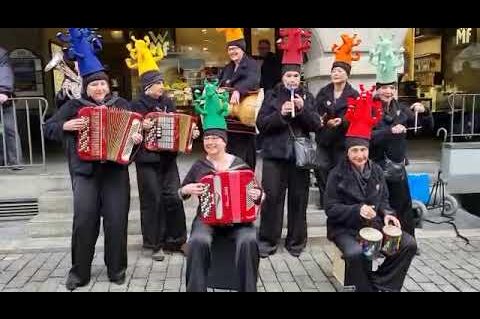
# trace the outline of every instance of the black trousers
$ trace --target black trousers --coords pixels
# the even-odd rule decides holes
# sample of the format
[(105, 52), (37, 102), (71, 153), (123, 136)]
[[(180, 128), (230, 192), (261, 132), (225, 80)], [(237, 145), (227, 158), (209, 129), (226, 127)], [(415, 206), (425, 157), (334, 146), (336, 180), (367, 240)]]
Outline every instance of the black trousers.
[(400, 248), (397, 254), (387, 257), (381, 266), (374, 272), (371, 271), (371, 262), (364, 257), (361, 246), (353, 235), (347, 234), (341, 234), (336, 236), (333, 240), (339, 249), (343, 252), (346, 267), (345, 286), (352, 285), (356, 287), (356, 291), (363, 292), (371, 292), (380, 290), (387, 291), (400, 291), (403, 285), (404, 280), (408, 270), (417, 250), (416, 240), (407, 233), (403, 231)]
[(316, 180), (318, 185), (320, 196), (319, 203), (320, 207), (324, 208), (324, 196), (329, 173), (338, 163), (345, 155), (344, 147), (335, 144), (329, 147), (318, 145), (318, 156), (321, 163), (322, 168), (314, 170)]
[(255, 170), (256, 162), (256, 136), (252, 134), (248, 134), (236, 133), (228, 132), (227, 152), (239, 157), (246, 162), (245, 163), (249, 165), (251, 169)]
[(186, 242), (187, 235), (186, 230), (186, 218), (183, 204), (177, 192), (180, 187), (180, 181), (177, 163), (175, 158), (158, 163), (137, 163), (137, 180), (139, 192), (141, 215), (141, 224), (143, 240), (143, 246), (157, 251), (162, 248), (174, 251), (180, 250), (181, 246)]
[(103, 224), (105, 240), (105, 247), (104, 260), (107, 267), (109, 278), (114, 280), (123, 276), (127, 268), (127, 248), (128, 214), (130, 206), (130, 187), (128, 170), (112, 166), (111, 164), (102, 164), (95, 168), (93, 176), (74, 175), (73, 185), (74, 205), (74, 213), (72, 239), (72, 267), (69, 274), (74, 276), (81, 282), (87, 282), (90, 278), (91, 265), (95, 251), (95, 246), (99, 233), (101, 215), (103, 217)]
[(261, 209), (261, 219), (259, 239), (260, 239), (260, 249), (262, 253), (272, 253), (276, 250), (281, 237), (283, 223), (284, 209), (286, 191), (288, 188), (288, 230), (285, 245), (290, 252), (296, 254), (300, 254), (306, 246), (307, 240), (307, 232), (306, 213), (309, 195), (309, 184), (310, 172), (307, 170), (301, 170), (296, 167), (294, 162), (281, 160), (263, 159), (262, 184), (266, 196)]
[(389, 201), (390, 205), (395, 212), (402, 226), (403, 230), (415, 238), (415, 229), (414, 212), (412, 206), (412, 201), (409, 188), (408, 181), (406, 175), (404, 181), (394, 182), (387, 182), (389, 193)]
[(234, 240), (236, 248), (235, 255), (235, 262), (239, 277), (240, 287), (240, 291), (247, 292), (257, 292), (257, 285), (259, 258), (256, 229), (253, 224), (241, 224), (230, 227), (212, 227), (203, 223), (198, 217), (193, 223), (192, 232), (189, 242), (187, 261), (186, 278), (186, 292), (202, 292), (207, 291), (207, 283), (211, 257), (211, 252), (212, 242), (216, 236), (225, 236)]

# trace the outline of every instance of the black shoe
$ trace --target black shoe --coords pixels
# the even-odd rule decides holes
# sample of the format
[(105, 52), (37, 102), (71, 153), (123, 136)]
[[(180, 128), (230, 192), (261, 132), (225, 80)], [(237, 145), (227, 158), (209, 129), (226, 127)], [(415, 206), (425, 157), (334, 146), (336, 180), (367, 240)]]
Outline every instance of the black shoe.
[(164, 250), (160, 248), (159, 250), (153, 252), (152, 255), (152, 259), (156, 261), (163, 261), (165, 259), (165, 255), (163, 251)]
[(123, 275), (122, 276), (115, 278), (114, 277), (110, 278), (110, 280), (111, 282), (116, 284), (119, 285), (123, 285), (125, 283), (126, 277), (127, 276)]
[(302, 251), (298, 251), (290, 250), (287, 249), (287, 250), (291, 256), (298, 258), (299, 258), (302, 253)]
[(90, 279), (83, 281), (83, 282), (74, 275), (70, 274), (69, 275), (65, 284), (67, 290), (72, 291), (80, 287), (87, 286), (90, 281)]

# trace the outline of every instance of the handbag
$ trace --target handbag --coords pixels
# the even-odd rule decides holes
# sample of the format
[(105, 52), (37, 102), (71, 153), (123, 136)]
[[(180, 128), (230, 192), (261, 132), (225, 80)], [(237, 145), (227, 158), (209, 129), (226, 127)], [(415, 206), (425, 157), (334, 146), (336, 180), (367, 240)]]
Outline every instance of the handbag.
[(295, 156), (295, 160), (297, 168), (308, 170), (313, 169), (317, 169), (319, 166), (317, 158), (317, 145), (315, 139), (310, 136), (308, 137), (299, 137), (295, 136), (294, 132), (290, 125), (288, 125), (291, 135), (291, 139), (293, 142), (293, 149)]
[(405, 167), (404, 163), (399, 163), (395, 162), (388, 158), (385, 153), (385, 158), (383, 162), (382, 161), (381, 166), (384, 172), (384, 176), (387, 181), (392, 182), (399, 182), (405, 179)]

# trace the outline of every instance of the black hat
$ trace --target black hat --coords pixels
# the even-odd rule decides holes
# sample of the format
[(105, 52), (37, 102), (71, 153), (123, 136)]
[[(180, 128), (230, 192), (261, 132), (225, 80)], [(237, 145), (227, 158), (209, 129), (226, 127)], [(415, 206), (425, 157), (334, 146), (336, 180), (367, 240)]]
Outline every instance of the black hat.
[(217, 136), (223, 139), (226, 144), (228, 140), (228, 139), (226, 130), (220, 129), (216, 129), (216, 128), (214, 129), (208, 129), (204, 131), (204, 137), (209, 136)]
[(107, 81), (108, 84), (109, 80), (109, 77), (105, 72), (101, 71), (84, 76), (83, 79), (83, 87), (86, 91), (87, 85), (94, 81), (103, 80)]
[(369, 148), (370, 143), (368, 139), (357, 137), (347, 137), (345, 141), (345, 145), (347, 152), (351, 147), (358, 146), (364, 146), (368, 148)]
[(237, 47), (241, 49), (245, 52), (246, 50), (246, 41), (243, 39), (238, 39), (233, 41), (227, 42), (227, 48), (232, 46)]
[(380, 87), (387, 85), (395, 85), (398, 83), (394, 81), (392, 82), (386, 83), (382, 83), (378, 82), (376, 83), (376, 87), (377, 91)]
[(140, 77), (140, 80), (143, 91), (145, 91), (151, 86), (154, 84), (163, 82), (163, 76), (160, 72), (156, 71), (149, 71), (145, 73)]
[(342, 68), (347, 74), (347, 76), (350, 76), (351, 69), (351, 65), (348, 64), (344, 62), (339, 61), (335, 61), (332, 66), (332, 70), (337, 67)]
[(282, 76), (287, 72), (291, 71), (301, 73), (301, 66), (296, 64), (284, 64), (282, 67)]

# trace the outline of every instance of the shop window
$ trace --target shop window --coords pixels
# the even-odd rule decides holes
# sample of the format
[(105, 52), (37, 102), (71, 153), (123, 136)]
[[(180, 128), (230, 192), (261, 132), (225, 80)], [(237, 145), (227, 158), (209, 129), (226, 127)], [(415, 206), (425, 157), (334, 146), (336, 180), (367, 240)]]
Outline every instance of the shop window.
[(474, 30), (468, 33), (469, 36), (460, 37), (456, 29), (450, 29), (446, 39), (446, 46), (445, 59), (446, 61), (445, 78), (447, 90), (471, 93), (480, 93), (480, 83), (478, 80), (480, 77), (480, 43), (478, 43), (476, 35), (478, 31)]
[(43, 85), (42, 63), (39, 57), (29, 50), (25, 49), (17, 49), (10, 52), (9, 57), (14, 74), (15, 88), (15, 95), (19, 97), (22, 96), (43, 96), (44, 92)]
[(269, 41), (271, 45), (271, 52), (276, 53), (276, 49), (275, 28), (251, 28), (251, 40), (252, 54), (253, 56), (257, 56), (259, 55), (258, 48), (259, 41), (265, 39)]

